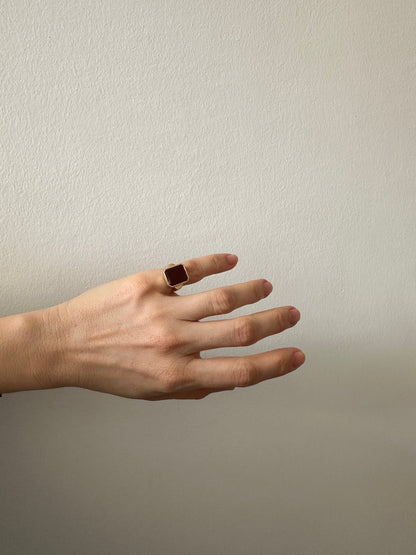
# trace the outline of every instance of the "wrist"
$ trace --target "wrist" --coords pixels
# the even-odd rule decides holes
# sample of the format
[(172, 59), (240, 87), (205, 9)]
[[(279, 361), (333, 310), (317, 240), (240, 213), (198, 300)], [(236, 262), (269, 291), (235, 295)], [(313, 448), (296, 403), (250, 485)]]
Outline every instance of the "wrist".
[(55, 307), (24, 313), (11, 315), (0, 319), (0, 392), (6, 393), (29, 390), (37, 390), (61, 387), (73, 385), (63, 366), (61, 333)]

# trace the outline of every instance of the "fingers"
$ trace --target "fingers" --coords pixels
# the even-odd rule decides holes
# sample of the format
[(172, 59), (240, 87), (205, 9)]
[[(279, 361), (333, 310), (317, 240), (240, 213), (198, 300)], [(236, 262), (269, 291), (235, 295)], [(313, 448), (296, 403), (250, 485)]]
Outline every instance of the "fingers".
[(182, 296), (180, 300), (177, 304), (178, 316), (184, 319), (196, 321), (210, 316), (229, 313), (240, 307), (257, 302), (265, 297), (271, 292), (269, 283), (269, 289), (265, 290), (265, 282), (268, 284), (267, 280), (258, 279), (242, 283), (222, 287), (205, 292)]
[(300, 314), (298, 310), (291, 306), (285, 306), (264, 311), (231, 319), (207, 322), (195, 322), (189, 323), (186, 332), (187, 342), (189, 345), (189, 354), (215, 348), (238, 346), (246, 346), (251, 345), (268, 336), (279, 333), (295, 325), (300, 318)]
[[(218, 254), (213, 254), (187, 260), (182, 263), (185, 267), (189, 277), (189, 281), (185, 285), (189, 285), (197, 282), (208, 276), (230, 270), (236, 265), (238, 258), (234, 255), (230, 255), (235, 257), (232, 262), (229, 261), (227, 252)], [(154, 286), (154, 288), (162, 293), (171, 294), (173, 291), (166, 283), (163, 273), (163, 269), (158, 269), (154, 270), (149, 270), (141, 273), (141, 278)]]
[[(234, 267), (238, 260), (237, 256), (224, 253), (220, 254), (214, 254), (187, 260), (183, 263), (187, 270), (190, 279), (189, 280), (188, 284), (192, 284), (198, 282), (207, 276), (227, 271)], [(228, 257), (232, 256), (232, 261), (231, 263)]]
[[(281, 376), (291, 372), (300, 366), (306, 360), (303, 352), (295, 348), (281, 348), (272, 351), (240, 357), (214, 357), (209, 359), (195, 358), (187, 365), (188, 378), (200, 388), (228, 389), (235, 387), (245, 387), (254, 385), (262, 381)], [(301, 353), (300, 363), (293, 358), (296, 353)]]

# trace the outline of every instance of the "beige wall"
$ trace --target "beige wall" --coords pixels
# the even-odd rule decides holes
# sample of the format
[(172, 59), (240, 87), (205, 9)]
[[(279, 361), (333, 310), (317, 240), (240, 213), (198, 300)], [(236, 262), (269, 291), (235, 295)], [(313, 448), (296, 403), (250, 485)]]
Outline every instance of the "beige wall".
[(416, 5), (414, 0), (146, 1), (40, 1), (4, 0), (0, 2), (1, 166), (0, 240), (1, 244), (0, 310), (2, 315), (48, 307), (119, 276), (214, 252), (235, 252), (241, 261), (232, 272), (210, 277), (186, 291), (193, 292), (258, 278), (270, 279), (275, 289), (268, 299), (234, 312), (233, 316), (288, 304), (297, 305), (303, 316), (297, 327), (248, 347), (210, 351), (209, 356), (258, 352), (282, 346), (301, 347), (308, 359), (296, 373), (249, 388), (215, 394), (201, 401), (136, 401), (76, 388), (7, 394), (0, 401), (0, 552), (4, 554), (285, 555), (414, 555), (416, 548), (416, 262), (416, 109)]

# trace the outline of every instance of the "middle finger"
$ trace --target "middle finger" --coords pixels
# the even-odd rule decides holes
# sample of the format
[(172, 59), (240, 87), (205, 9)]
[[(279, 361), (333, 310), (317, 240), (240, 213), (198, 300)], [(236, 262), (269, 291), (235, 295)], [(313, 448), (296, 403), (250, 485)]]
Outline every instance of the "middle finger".
[(222, 287), (204, 292), (177, 297), (174, 300), (177, 306), (177, 314), (183, 319), (196, 321), (211, 316), (229, 313), (240, 307), (257, 302), (270, 294), (273, 286), (266, 280), (262, 279), (258, 279), (242, 283)]

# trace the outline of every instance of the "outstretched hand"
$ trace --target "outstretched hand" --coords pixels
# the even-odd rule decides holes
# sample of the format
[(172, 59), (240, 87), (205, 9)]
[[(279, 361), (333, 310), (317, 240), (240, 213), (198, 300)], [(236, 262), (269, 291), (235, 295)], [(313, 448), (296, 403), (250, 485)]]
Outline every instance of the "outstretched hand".
[[(293, 326), (299, 319), (300, 313), (290, 305), (229, 319), (200, 322), (205, 318), (229, 313), (240, 307), (257, 302), (267, 296), (272, 290), (271, 284), (262, 278), (189, 295), (178, 294), (167, 285), (161, 268), (139, 272), (91, 289), (50, 309), (59, 337), (59, 361), (56, 370), (65, 384), (129, 398), (152, 400), (177, 399), (200, 399), (214, 392), (250, 386), (291, 372), (304, 362), (305, 355), (298, 348), (281, 348), (253, 355), (201, 358), (200, 352), (210, 349), (251, 345), (265, 337), (279, 333)], [(187, 285), (198, 282), (207, 276), (227, 271), (236, 266), (237, 256), (230, 263), (228, 254), (215, 254), (183, 261), (189, 276)]]

